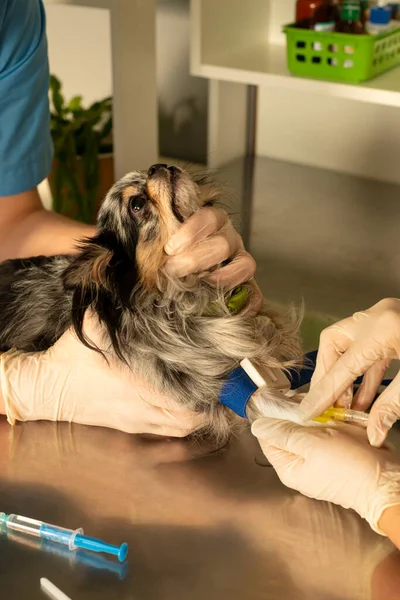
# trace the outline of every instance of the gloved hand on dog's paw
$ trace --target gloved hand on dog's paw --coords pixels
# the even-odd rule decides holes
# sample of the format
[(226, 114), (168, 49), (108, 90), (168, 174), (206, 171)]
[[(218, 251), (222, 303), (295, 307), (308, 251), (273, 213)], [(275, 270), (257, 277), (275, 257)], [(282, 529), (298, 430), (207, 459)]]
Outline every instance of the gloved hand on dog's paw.
[[(169, 257), (165, 266), (167, 272), (176, 277), (183, 277), (193, 273), (206, 271), (230, 259), (229, 264), (221, 267), (208, 276), (208, 281), (225, 289), (229, 290), (253, 278), (256, 270), (256, 264), (254, 258), (245, 250), (241, 236), (235, 229), (226, 211), (211, 207), (206, 207), (199, 210), (187, 220), (165, 246), (165, 250)], [(254, 290), (251, 303), (252, 309), (257, 312), (262, 305), (262, 295), (257, 285), (253, 283)]]
[[(65, 421), (89, 425), (109, 427), (131, 433), (146, 433), (176, 437), (183, 437), (206, 424), (205, 417), (184, 409), (169, 399), (154, 392), (148, 383), (135, 374), (111, 355), (106, 353), (108, 363), (101, 354), (84, 346), (70, 329), (47, 352), (25, 353), (13, 350), (0, 355), (0, 388), (9, 422), (36, 420)], [(102, 332), (96, 317), (86, 314), (84, 330), (87, 337), (103, 350)]]

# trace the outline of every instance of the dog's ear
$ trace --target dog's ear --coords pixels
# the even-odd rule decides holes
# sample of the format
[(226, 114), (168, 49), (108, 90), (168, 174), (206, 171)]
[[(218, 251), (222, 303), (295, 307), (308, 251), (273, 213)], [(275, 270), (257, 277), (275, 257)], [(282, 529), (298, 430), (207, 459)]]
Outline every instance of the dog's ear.
[(72, 311), (71, 315), (72, 325), (79, 340), (86, 346), (94, 350), (100, 351), (86, 336), (83, 327), (85, 313), (90, 306), (96, 310), (99, 299), (106, 292), (110, 290), (111, 286), (108, 273), (114, 254), (112, 250), (99, 243), (101, 241), (96, 238), (90, 238), (81, 242), (80, 251), (73, 259), (65, 271), (63, 276), (64, 284), (66, 289), (73, 292), (72, 299)]
[(80, 285), (73, 291), (71, 317), (72, 325), (77, 336), (83, 345), (95, 351), (101, 352), (99, 348), (94, 345), (92, 341), (88, 338), (86, 336), (83, 329), (84, 317), (87, 310), (94, 302), (94, 292), (91, 286), (84, 287)]
[(86, 288), (89, 286), (93, 286), (98, 289), (108, 287), (107, 276), (107, 271), (111, 264), (113, 256), (113, 251), (105, 247), (98, 244), (95, 241), (89, 240), (81, 245), (81, 251), (72, 262), (64, 273), (64, 281), (67, 288)]
[(138, 280), (137, 267), (117, 245), (113, 246), (113, 240), (109, 238), (106, 242), (103, 238), (99, 236), (86, 240), (81, 244), (80, 251), (72, 261), (64, 273), (64, 284), (66, 289), (72, 292), (71, 322), (78, 339), (87, 347), (102, 353), (85, 334), (83, 325), (86, 311), (90, 308), (95, 312), (105, 327), (115, 353), (123, 362), (127, 362), (123, 353), (119, 335), (122, 310), (122, 306), (129, 306), (133, 289)]

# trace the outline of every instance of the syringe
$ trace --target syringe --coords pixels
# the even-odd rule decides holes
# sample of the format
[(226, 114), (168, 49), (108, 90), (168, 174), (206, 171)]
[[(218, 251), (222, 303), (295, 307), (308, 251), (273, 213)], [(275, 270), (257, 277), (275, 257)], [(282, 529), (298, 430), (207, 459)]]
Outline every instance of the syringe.
[(0, 511), (0, 524), (10, 530), (19, 532), (28, 536), (32, 536), (59, 543), (69, 547), (70, 551), (80, 548), (96, 552), (110, 554), (116, 556), (121, 563), (126, 559), (128, 552), (128, 544), (124, 543), (119, 546), (115, 546), (94, 538), (85, 536), (82, 528), (72, 530), (45, 523), (41, 521), (13, 514), (7, 514)]
[(367, 413), (350, 409), (342, 408), (331, 407), (325, 411), (322, 415), (313, 419), (315, 421), (322, 423), (327, 423), (330, 421), (340, 421), (344, 422), (358, 425), (366, 428), (368, 424), (368, 420), (369, 416)]

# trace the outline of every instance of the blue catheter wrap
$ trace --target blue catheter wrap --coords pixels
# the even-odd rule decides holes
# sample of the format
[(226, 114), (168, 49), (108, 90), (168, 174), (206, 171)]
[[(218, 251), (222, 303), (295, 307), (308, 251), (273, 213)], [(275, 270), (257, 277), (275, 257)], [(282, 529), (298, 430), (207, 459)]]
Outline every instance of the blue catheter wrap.
[[(232, 410), (238, 415), (243, 418), (247, 418), (246, 409), (248, 402), (253, 394), (258, 388), (242, 367), (239, 367), (231, 373), (223, 385), (220, 394), (220, 402)], [(315, 366), (317, 352), (312, 352), (305, 355), (305, 364), (308, 366), (300, 371), (290, 371), (288, 375), (291, 383), (291, 390), (300, 388), (310, 382)]]
[[(248, 402), (253, 394), (257, 389), (257, 387), (241, 366), (231, 373), (225, 382), (221, 390), (220, 397), (220, 402), (232, 410), (238, 415), (243, 418), (247, 418), (246, 409)], [(305, 367), (298, 371), (294, 370), (290, 371), (287, 375), (290, 381), (291, 390), (296, 390), (310, 383), (315, 369), (318, 352), (313, 351), (306, 354), (304, 358)], [(387, 386), (391, 383), (390, 379), (382, 381), (381, 385)], [(355, 381), (355, 385), (360, 385), (363, 378), (361, 377)]]
[(232, 410), (241, 417), (247, 418), (246, 411), (246, 407), (249, 400), (253, 394), (257, 389), (257, 387), (241, 366), (233, 371), (223, 385), (220, 395), (220, 402)]

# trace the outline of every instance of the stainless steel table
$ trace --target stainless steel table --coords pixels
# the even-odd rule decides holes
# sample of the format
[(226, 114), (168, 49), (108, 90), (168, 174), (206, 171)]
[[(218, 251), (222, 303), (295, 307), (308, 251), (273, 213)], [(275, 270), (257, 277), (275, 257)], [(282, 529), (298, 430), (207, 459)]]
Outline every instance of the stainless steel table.
[(41, 422), (22, 424), (12, 430), (2, 418), (0, 424), (0, 510), (22, 514), (70, 528), (82, 526), (86, 534), (102, 538), (112, 543), (129, 542), (130, 550), (127, 565), (123, 566), (93, 554), (71, 554), (56, 546), (40, 547), (35, 539), (9, 539), (4, 534), (0, 536), (0, 596), (2, 600), (45, 599), (39, 587), (39, 577), (47, 577), (74, 600), (105, 599), (138, 600), (240, 600), (300, 600), (367, 599), (392, 600), (400, 595), (400, 556), (388, 541), (378, 536), (354, 513), (308, 499), (284, 488), (271, 468), (267, 467), (255, 440), (246, 431), (222, 450), (183, 441), (131, 436), (110, 430)]

